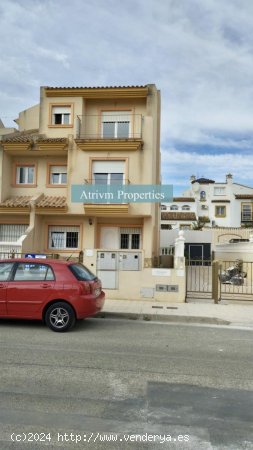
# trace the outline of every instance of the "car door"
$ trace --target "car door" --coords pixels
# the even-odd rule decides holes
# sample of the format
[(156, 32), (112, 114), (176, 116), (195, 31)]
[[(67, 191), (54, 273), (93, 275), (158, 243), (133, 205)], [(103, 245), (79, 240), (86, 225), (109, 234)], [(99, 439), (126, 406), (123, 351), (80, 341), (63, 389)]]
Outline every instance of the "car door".
[(0, 316), (6, 316), (7, 314), (6, 298), (7, 292), (8, 283), (14, 264), (15, 263), (4, 262), (0, 262)]
[(42, 309), (47, 300), (51, 297), (54, 290), (55, 282), (53, 270), (49, 265), (28, 261), (30, 262), (18, 262), (14, 272), (13, 279), (8, 283), (7, 294), (7, 310), (8, 316), (24, 318), (40, 318)]

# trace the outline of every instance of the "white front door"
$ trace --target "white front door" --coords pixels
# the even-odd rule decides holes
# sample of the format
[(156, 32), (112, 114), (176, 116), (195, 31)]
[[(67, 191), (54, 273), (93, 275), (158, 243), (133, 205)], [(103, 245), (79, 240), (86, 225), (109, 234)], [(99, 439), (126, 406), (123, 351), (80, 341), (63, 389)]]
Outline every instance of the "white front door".
[(103, 249), (119, 249), (119, 228), (117, 227), (101, 227), (100, 242), (100, 248)]

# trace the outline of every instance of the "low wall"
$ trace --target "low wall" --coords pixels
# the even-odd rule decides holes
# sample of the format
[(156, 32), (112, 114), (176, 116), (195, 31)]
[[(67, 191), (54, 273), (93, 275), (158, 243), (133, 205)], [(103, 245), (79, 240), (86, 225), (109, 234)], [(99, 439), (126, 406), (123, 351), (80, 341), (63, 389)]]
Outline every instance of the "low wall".
[[(134, 300), (145, 300), (176, 303), (178, 302), (182, 303), (185, 302), (185, 297), (186, 293), (185, 286), (186, 286), (185, 279), (185, 269), (159, 269), (145, 268), (140, 271), (118, 271), (118, 283), (119, 289), (105, 289), (106, 295), (109, 299)], [(163, 289), (167, 289), (164, 292)]]
[(232, 243), (216, 244), (215, 251), (215, 260), (228, 261), (233, 261), (237, 259), (241, 259), (244, 261), (252, 262), (253, 260), (253, 242), (240, 242), (238, 243)]
[[(114, 289), (103, 289), (106, 293), (107, 298), (123, 300), (143, 300), (171, 302), (185, 302), (186, 290), (185, 262), (184, 257), (174, 257), (175, 268), (155, 268), (145, 267), (145, 251), (140, 251), (142, 255), (142, 264), (140, 270), (116, 270), (118, 288)], [(93, 273), (97, 273), (97, 252), (101, 252), (101, 249), (84, 250), (84, 263)], [(115, 249), (113, 253), (117, 252)], [(106, 271), (103, 273), (106, 275)]]

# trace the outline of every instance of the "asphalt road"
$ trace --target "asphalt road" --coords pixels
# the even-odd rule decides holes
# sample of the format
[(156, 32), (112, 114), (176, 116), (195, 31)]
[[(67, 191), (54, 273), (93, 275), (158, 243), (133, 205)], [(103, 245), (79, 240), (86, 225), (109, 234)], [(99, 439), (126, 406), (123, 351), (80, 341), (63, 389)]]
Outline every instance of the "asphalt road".
[(53, 333), (40, 323), (0, 321), (0, 448), (4, 450), (13, 449), (73, 449), (107, 450), (144, 449), (206, 450), (215, 449), (224, 450), (253, 449), (253, 331), (234, 330), (217, 327), (204, 327), (164, 324), (128, 320), (90, 319), (80, 323), (74, 331), (64, 334)]

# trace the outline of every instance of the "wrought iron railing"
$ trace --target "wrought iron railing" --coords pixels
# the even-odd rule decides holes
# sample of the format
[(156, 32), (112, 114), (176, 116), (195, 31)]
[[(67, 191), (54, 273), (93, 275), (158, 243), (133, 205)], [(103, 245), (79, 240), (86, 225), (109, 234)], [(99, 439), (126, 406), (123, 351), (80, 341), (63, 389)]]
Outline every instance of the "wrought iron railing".
[(103, 115), (77, 115), (77, 139), (96, 139), (109, 140), (113, 139), (117, 140), (134, 139), (142, 139), (142, 123), (143, 119), (141, 114), (121, 113), (113, 112), (105, 117)]

